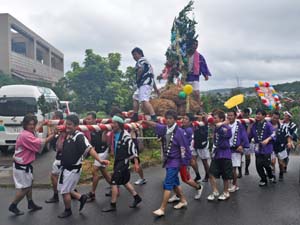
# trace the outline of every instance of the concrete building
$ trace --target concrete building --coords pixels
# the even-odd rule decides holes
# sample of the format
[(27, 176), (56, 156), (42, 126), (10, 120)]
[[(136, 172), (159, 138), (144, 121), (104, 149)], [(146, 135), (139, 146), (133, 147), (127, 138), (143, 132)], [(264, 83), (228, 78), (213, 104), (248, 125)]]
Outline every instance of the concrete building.
[(63, 53), (58, 50), (28, 28), (16, 19), (10, 15), (5, 13), (6, 14), (0, 14), (0, 72), (28, 80), (33, 80), (44, 81), (52, 83), (56, 82), (64, 76), (64, 58)]

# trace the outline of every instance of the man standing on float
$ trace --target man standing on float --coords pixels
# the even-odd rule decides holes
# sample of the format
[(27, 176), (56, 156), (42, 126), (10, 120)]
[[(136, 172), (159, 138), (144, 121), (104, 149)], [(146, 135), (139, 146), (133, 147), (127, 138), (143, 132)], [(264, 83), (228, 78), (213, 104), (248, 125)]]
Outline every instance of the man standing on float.
[(188, 72), (186, 80), (186, 82), (192, 85), (193, 86), (194, 94), (194, 98), (201, 106), (200, 91), (200, 84), (199, 82), (201, 74), (204, 76), (206, 81), (208, 80), (211, 75), (210, 71), (209, 70), (204, 57), (197, 51), (198, 45), (198, 41), (194, 40), (190, 49), (190, 52), (188, 52)]

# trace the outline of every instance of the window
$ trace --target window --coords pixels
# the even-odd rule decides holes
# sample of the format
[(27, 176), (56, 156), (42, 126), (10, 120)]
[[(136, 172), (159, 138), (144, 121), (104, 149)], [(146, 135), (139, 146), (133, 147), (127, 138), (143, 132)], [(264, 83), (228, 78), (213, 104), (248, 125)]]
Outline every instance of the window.
[(37, 111), (37, 103), (35, 99), (36, 98), (28, 97), (1, 97), (0, 100), (0, 116), (24, 116), (29, 113), (36, 113)]

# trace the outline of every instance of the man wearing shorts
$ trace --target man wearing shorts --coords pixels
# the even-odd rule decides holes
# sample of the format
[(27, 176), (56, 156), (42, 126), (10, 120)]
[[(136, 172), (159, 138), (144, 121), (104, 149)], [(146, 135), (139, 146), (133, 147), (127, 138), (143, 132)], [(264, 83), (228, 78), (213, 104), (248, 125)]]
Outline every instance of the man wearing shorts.
[[(228, 190), (229, 186), (229, 180), (233, 179), (232, 168), (231, 154), (230, 143), (230, 139), (232, 136), (231, 128), (228, 125), (224, 124), (225, 118), (225, 113), (219, 110), (214, 112), (214, 123), (215, 125), (213, 141), (214, 144), (213, 149), (212, 162), (211, 162), (209, 171), (210, 175), (210, 183), (212, 187), (212, 193), (206, 198), (210, 201), (217, 199), (222, 201), (226, 200), (231, 196)], [(222, 176), (224, 187), (223, 192), (220, 196), (217, 187), (216, 178), (220, 178)]]
[[(193, 179), (192, 178), (189, 171), (192, 155), (191, 157), (191, 152), (190, 149), (187, 153), (187, 157), (183, 160), (182, 165), (180, 168), (180, 172), (181, 180), (188, 185), (193, 188), (196, 192), (194, 199), (197, 200), (201, 198), (203, 187), (200, 183), (198, 183)], [(184, 135), (185, 139), (188, 143), (188, 144), (192, 149), (193, 132), (192, 121), (194, 120), (194, 116), (192, 114), (188, 113), (183, 117), (182, 126), (183, 131), (184, 129)], [(177, 201), (181, 200), (178, 196), (174, 195), (167, 201), (170, 203)]]
[(210, 158), (209, 146), (208, 133), (208, 127), (207, 122), (204, 126), (200, 126), (194, 127), (194, 133), (193, 142), (194, 142), (192, 150), (192, 156), (191, 165), (195, 172), (196, 176), (194, 180), (197, 182), (200, 182), (201, 178), (198, 167), (197, 158), (198, 157), (200, 158), (204, 167), (205, 171), (205, 176), (202, 182), (208, 182), (209, 176), (209, 166), (208, 161)]
[(153, 108), (150, 102), (149, 103), (152, 90), (152, 86), (158, 94), (158, 90), (155, 84), (153, 70), (151, 65), (145, 57), (143, 52), (140, 48), (136, 47), (131, 52), (133, 57), (136, 62), (135, 70), (136, 72), (136, 80), (137, 90), (134, 92), (133, 97), (133, 108), (134, 114), (132, 118), (133, 121), (138, 121), (138, 116), (139, 106), (140, 102), (142, 105), (142, 109), (146, 111), (145, 113), (149, 113), (151, 117), (151, 120), (156, 121), (156, 116)]
[(179, 209), (187, 207), (187, 202), (185, 197), (183, 194), (178, 175), (181, 166), (183, 161), (186, 157), (186, 153), (189, 149), (189, 145), (185, 139), (183, 129), (177, 126), (176, 122), (177, 118), (177, 112), (173, 110), (169, 110), (165, 113), (166, 121), (167, 125), (163, 125), (152, 121), (141, 121), (144, 123), (154, 128), (157, 136), (162, 138), (162, 145), (164, 158), (163, 167), (166, 168), (166, 174), (163, 186), (164, 191), (162, 200), (160, 208), (152, 212), (156, 216), (164, 216), (168, 201), (170, 197), (172, 189), (179, 196), (180, 202), (174, 206), (175, 209)]
[(142, 201), (142, 199), (135, 190), (133, 186), (130, 182), (130, 172), (129, 168), (131, 159), (134, 159), (134, 168), (136, 172), (139, 168), (137, 157), (136, 148), (131, 138), (129, 133), (124, 129), (124, 124), (125, 122), (122, 116), (117, 114), (113, 116), (112, 121), (113, 134), (112, 137), (112, 147), (114, 154), (114, 160), (115, 158), (113, 172), (111, 179), (112, 193), (110, 205), (107, 207), (102, 209), (102, 212), (111, 212), (117, 210), (116, 203), (117, 205), (118, 189), (118, 185), (124, 185), (125, 187), (130, 193), (133, 197), (133, 203), (128, 207), (132, 208), (136, 208), (138, 204)]
[(231, 156), (233, 169), (233, 177), (232, 186), (227, 190), (230, 192), (234, 192), (238, 190), (239, 190), (239, 186), (237, 184), (237, 179), (238, 177), (237, 170), (240, 166), (241, 168), (242, 153), (244, 148), (249, 148), (249, 142), (247, 132), (244, 127), (240, 122), (236, 120), (237, 115), (236, 111), (232, 110), (227, 113), (227, 117), (229, 124), (230, 129), (231, 127), (232, 136), (230, 139), (230, 148), (232, 152)]
[(194, 98), (201, 106), (200, 93), (200, 84), (199, 82), (201, 73), (204, 76), (206, 81), (208, 80), (211, 75), (210, 71), (209, 70), (204, 57), (197, 51), (198, 45), (198, 41), (194, 40), (190, 49), (191, 52), (188, 53), (189, 58), (188, 59), (188, 71), (186, 82), (192, 85), (193, 86), (194, 94)]
[(64, 218), (68, 217), (72, 215), (71, 204), (71, 195), (80, 202), (79, 212), (82, 210), (87, 200), (87, 196), (74, 191), (76, 186), (79, 181), (82, 169), (81, 170), (83, 160), (88, 154), (97, 160), (101, 164), (109, 165), (109, 161), (105, 160), (101, 160), (95, 150), (90, 144), (84, 134), (76, 130), (76, 129), (79, 124), (79, 119), (77, 115), (72, 114), (66, 117), (66, 131), (67, 135), (63, 145), (61, 160), (61, 171), (59, 177), (58, 190), (63, 196), (64, 203), (65, 209), (62, 213), (57, 216), (60, 218)]
[[(65, 138), (65, 132), (63, 132), (61, 133), (56, 135), (52, 142), (50, 142), (55, 150), (56, 152), (56, 156), (54, 161), (52, 165), (51, 177), (51, 181), (53, 190), (53, 196), (45, 201), (47, 203), (55, 203), (59, 201), (59, 197), (57, 187), (58, 181), (58, 177), (60, 172), (61, 164), (61, 154), (63, 142)], [(55, 115), (51, 118), (54, 120), (62, 120), (63, 118), (63, 113), (59, 111), (57, 111), (53, 114)]]
[[(108, 145), (106, 141), (106, 132), (100, 131), (92, 131), (90, 132), (91, 140), (91, 144), (95, 149), (97, 153), (99, 158), (102, 160), (108, 160), (109, 158), (109, 149)], [(101, 164), (96, 160), (95, 159), (93, 166), (93, 171), (92, 173), (93, 177), (92, 190), (87, 194), (89, 202), (90, 201), (94, 201), (95, 199), (95, 192), (100, 178), (98, 173), (100, 169), (100, 171), (106, 182), (110, 184), (111, 178), (107, 170), (106, 171), (106, 166), (105, 164)], [(96, 113), (94, 112), (89, 112), (86, 117), (85, 122), (88, 125), (96, 125)]]
[(272, 113), (272, 116), (271, 123), (276, 132), (276, 139), (273, 144), (274, 154), (274, 158), (272, 159), (273, 175), (275, 176), (276, 157), (277, 155), (280, 173), (279, 171), (279, 181), (283, 181), (284, 171), (286, 164), (285, 162), (288, 156), (287, 149), (287, 145), (289, 140), (289, 133), (287, 127), (282, 125), (280, 122), (280, 113), (276, 111)]

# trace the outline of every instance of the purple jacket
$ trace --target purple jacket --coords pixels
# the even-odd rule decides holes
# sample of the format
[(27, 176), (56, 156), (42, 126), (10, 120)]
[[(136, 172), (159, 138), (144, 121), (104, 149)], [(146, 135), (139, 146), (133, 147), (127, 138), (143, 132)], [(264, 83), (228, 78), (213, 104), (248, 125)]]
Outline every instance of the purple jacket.
[(172, 144), (169, 153), (167, 154), (168, 147), (166, 144), (166, 138), (165, 138), (167, 131), (167, 126), (165, 125), (157, 124), (155, 128), (155, 132), (158, 136), (163, 138), (162, 141), (163, 151), (164, 155), (165, 165), (166, 168), (179, 168), (183, 165), (188, 165), (190, 160), (190, 158), (188, 157), (190, 150), (187, 138), (185, 136), (185, 131), (179, 127), (175, 128), (176, 130), (174, 135)]
[(200, 54), (200, 74), (193, 74), (191, 73), (187, 75), (187, 77), (186, 81), (188, 82), (199, 81), (200, 75), (203, 74), (205, 76), (211, 76), (211, 74), (208, 68), (205, 58)]
[(215, 146), (214, 153), (214, 159), (231, 159), (230, 139), (232, 136), (231, 128), (227, 125), (222, 125), (219, 127), (214, 129), (214, 148)]
[(262, 137), (259, 137), (259, 135), (257, 132), (257, 128), (258, 122), (254, 123), (250, 131), (249, 137), (250, 141), (253, 137), (256, 144), (258, 144), (258, 151), (254, 152), (257, 154), (271, 154), (273, 150), (273, 142), (271, 141), (266, 145), (262, 145), (261, 142), (267, 138), (270, 137), (275, 141), (275, 131), (271, 123), (267, 121), (263, 121), (264, 123), (263, 128)]
[(237, 121), (237, 127), (239, 128), (236, 128), (235, 133), (232, 129), (233, 143), (233, 145), (231, 147), (232, 152), (238, 152), (235, 149), (240, 146), (242, 146), (244, 148), (249, 148), (249, 141), (247, 132), (244, 125)]

